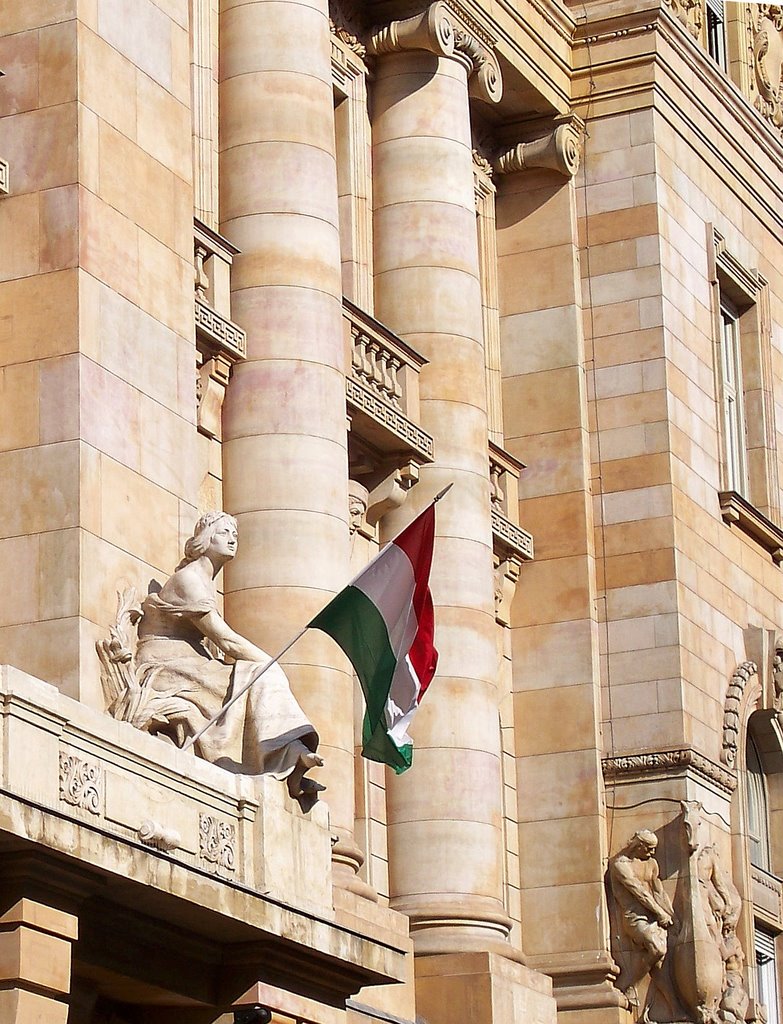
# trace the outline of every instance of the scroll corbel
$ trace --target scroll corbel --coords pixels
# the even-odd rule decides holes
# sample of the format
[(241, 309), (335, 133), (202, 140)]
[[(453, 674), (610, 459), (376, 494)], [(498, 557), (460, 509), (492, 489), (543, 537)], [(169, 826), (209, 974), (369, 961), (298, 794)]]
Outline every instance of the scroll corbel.
[(538, 168), (550, 169), (570, 178), (576, 174), (580, 165), (584, 132), (584, 122), (576, 116), (571, 116), (556, 126), (551, 133), (533, 141), (520, 143), (499, 155), (495, 161), (495, 168), (498, 173), (504, 174)]
[(369, 493), (367, 513), (367, 521), (374, 527), (388, 511), (398, 508), (403, 504), (411, 487), (419, 480), (419, 465), (412, 461), (393, 468)]
[(420, 14), (405, 19), (392, 21), (386, 26), (374, 29), (371, 33), (367, 51), (374, 56), (404, 50), (426, 50), (439, 56), (452, 57), (455, 53), (455, 30), (446, 5), (442, 0), (438, 0)]

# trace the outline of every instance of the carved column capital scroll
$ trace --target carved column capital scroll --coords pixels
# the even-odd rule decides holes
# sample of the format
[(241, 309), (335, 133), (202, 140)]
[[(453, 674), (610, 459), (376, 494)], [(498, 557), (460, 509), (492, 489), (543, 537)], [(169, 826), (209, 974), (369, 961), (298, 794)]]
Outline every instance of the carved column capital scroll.
[(560, 121), (551, 133), (533, 141), (520, 143), (496, 157), (494, 166), (497, 172), (503, 174), (537, 168), (549, 168), (569, 178), (576, 174), (580, 165), (584, 132), (584, 122), (574, 114)]
[(407, 50), (424, 50), (442, 57), (451, 57), (464, 63), (468, 70), (470, 95), (488, 102), (498, 103), (502, 95), (502, 77), (498, 60), (491, 43), (483, 38), (460, 18), (443, 0), (437, 0), (423, 12), (405, 19), (392, 21), (388, 25), (372, 30), (367, 51), (375, 56)]

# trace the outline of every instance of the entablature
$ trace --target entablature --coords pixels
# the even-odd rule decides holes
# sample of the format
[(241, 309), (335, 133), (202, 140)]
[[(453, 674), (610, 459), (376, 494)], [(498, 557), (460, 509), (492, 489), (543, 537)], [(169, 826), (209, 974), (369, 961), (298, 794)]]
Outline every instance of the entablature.
[[(79, 919), (79, 946), (74, 955), (100, 955), (103, 968), (121, 984), (131, 982), (142, 997), (155, 984), (160, 995), (164, 980), (194, 1005), (229, 1004), (259, 979), (339, 1005), (364, 986), (404, 980), (408, 928), (395, 937), (394, 913), (374, 908), (375, 919), (359, 932), (334, 909), (331, 879), (331, 832), (327, 805), (318, 804), (304, 817), (274, 778), (236, 775), (68, 697), (47, 684), (8, 666), (0, 666), (0, 741), (4, 754), (0, 775), (0, 855), (5, 887), (57, 900), (67, 892)], [(128, 956), (127, 934), (150, 950), (159, 947), (163, 965)], [(199, 961), (202, 970), (188, 970)]]

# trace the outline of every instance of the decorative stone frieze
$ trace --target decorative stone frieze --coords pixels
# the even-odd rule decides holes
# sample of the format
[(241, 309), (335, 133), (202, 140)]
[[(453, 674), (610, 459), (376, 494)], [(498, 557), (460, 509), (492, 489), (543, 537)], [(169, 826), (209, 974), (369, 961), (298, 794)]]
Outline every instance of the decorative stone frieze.
[(59, 757), (59, 797), (64, 802), (98, 816), (101, 812), (101, 792), (102, 782), (100, 765), (94, 762), (81, 759), (74, 755), (61, 750)]
[(775, 4), (760, 4), (755, 8), (757, 19), (752, 44), (753, 69), (756, 88), (758, 92), (754, 104), (757, 110), (778, 129), (783, 129), (783, 8)]
[(365, 57), (367, 51), (362, 36), (361, 18), (355, 6), (348, 0), (330, 0), (329, 7), (329, 23), (332, 36), (338, 40), (349, 50), (361, 58)]
[(234, 871), (236, 862), (236, 833), (235, 826), (228, 822), (222, 821), (212, 815), (201, 813), (199, 817), (199, 856), (211, 869), (218, 870)]
[(696, 39), (700, 38), (702, 29), (704, 14), (704, 0), (663, 0), (665, 6)]
[(724, 704), (723, 733), (721, 761), (731, 768), (735, 768), (741, 721), (740, 713), (743, 696), (748, 680), (756, 674), (758, 670), (755, 662), (745, 661), (738, 666), (731, 678), (727, 691)]
[(689, 748), (605, 758), (602, 761), (603, 776), (608, 780), (689, 769), (715, 785), (719, 789), (729, 794), (733, 793), (737, 785), (736, 776), (719, 764)]
[(442, 57), (451, 57), (462, 61), (468, 69), (470, 94), (487, 102), (498, 103), (502, 96), (502, 77), (493, 42), (464, 15), (457, 12), (441, 0), (437, 0), (423, 12), (408, 18), (394, 21), (371, 32), (368, 48), (369, 53), (376, 56), (404, 50), (425, 50)]
[(432, 437), (402, 414), (386, 403), (366, 387), (349, 377), (346, 381), (346, 395), (349, 406), (365, 414), (396, 437), (399, 441), (428, 462), (433, 460), (433, 441)]
[(560, 121), (551, 133), (535, 140), (520, 143), (497, 156), (494, 166), (497, 172), (503, 174), (538, 168), (548, 168), (568, 177), (574, 177), (580, 166), (584, 133), (584, 121), (576, 115), (570, 115)]

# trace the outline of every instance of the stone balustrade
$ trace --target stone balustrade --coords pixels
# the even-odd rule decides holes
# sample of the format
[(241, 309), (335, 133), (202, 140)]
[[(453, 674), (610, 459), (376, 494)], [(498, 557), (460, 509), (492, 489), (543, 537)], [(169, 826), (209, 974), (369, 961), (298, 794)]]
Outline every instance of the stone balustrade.
[(489, 442), (489, 451), (490, 499), (491, 503), (493, 538), (496, 556), (503, 556), (502, 561), (511, 553), (520, 561), (530, 561), (534, 556), (533, 537), (519, 525), (518, 501), (519, 493), (519, 477), (525, 466), (498, 445)]

